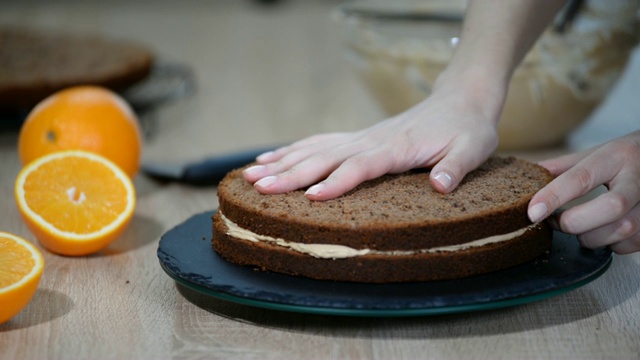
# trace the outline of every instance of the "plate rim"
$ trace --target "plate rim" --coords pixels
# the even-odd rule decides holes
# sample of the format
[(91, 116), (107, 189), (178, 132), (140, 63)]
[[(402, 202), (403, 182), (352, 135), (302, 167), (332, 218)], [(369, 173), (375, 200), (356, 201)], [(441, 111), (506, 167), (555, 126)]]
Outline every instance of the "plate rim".
[(177, 276), (169, 271), (164, 264), (160, 264), (165, 273), (180, 285), (198, 293), (218, 299), (242, 305), (264, 309), (306, 314), (361, 317), (399, 317), (441, 315), (490, 310), (513, 307), (543, 300), (566, 293), (581, 287), (600, 277), (608, 270), (612, 263), (612, 257), (610, 257), (601, 269), (589, 276), (571, 285), (530, 295), (472, 304), (415, 308), (395, 309), (368, 309), (346, 308), (301, 305), (255, 299), (214, 290), (186, 280)]
[[(254, 296), (236, 294), (221, 287), (216, 289), (201, 284), (195, 281), (181, 277), (164, 262), (161, 254), (162, 242), (166, 240), (167, 235), (196, 219), (205, 216), (209, 217), (214, 214), (217, 209), (213, 209), (194, 214), (167, 231), (162, 235), (158, 244), (157, 254), (162, 270), (179, 285), (196, 292), (222, 300), (248, 306), (266, 309), (300, 313), (343, 316), (392, 317), (437, 315), (496, 309), (515, 306), (542, 300), (574, 290), (591, 282), (603, 275), (611, 266), (613, 260), (612, 251), (608, 251), (604, 263), (599, 264), (595, 271), (576, 281), (568, 284), (549, 288), (522, 295), (515, 294), (511, 296), (495, 300), (487, 300), (470, 303), (450, 305), (394, 308), (350, 307), (311, 305), (261, 299)], [(381, 284), (365, 284), (374, 286)], [(219, 261), (225, 261), (221, 257)], [(213, 253), (213, 248), (209, 247)], [(392, 284), (382, 284), (387, 286)], [(276, 274), (281, 276), (285, 274)], [(241, 265), (231, 264), (237, 266)]]

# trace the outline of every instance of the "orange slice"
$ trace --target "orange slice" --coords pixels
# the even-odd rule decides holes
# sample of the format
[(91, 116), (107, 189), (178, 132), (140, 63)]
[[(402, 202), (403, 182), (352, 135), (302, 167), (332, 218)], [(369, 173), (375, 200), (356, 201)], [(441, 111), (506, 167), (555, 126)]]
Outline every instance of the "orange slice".
[(104, 248), (122, 233), (132, 218), (136, 202), (134, 186), (127, 174), (111, 161), (100, 155), (84, 151), (72, 150), (58, 152), (43, 156), (25, 166), (18, 175), (15, 185), (15, 197), (21, 214), (27, 225), (46, 249), (62, 255), (79, 256), (94, 253)]
[(14, 235), (4, 232), (0, 232), (0, 323), (4, 323), (20, 312), (31, 300), (37, 289), (44, 267), (44, 258), (38, 249), (32, 244), (26, 240)]

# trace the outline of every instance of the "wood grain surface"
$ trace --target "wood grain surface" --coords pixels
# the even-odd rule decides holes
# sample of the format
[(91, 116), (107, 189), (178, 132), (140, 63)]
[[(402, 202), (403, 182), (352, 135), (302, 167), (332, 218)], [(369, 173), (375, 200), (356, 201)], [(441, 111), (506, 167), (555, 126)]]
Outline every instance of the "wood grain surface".
[[(58, 256), (43, 249), (46, 265), (40, 286), (31, 303), (17, 316), (0, 327), (0, 359), (212, 358), (217, 359), (358, 359), (424, 358), (481, 359), (573, 359), (584, 358), (637, 359), (640, 355), (640, 255), (616, 256), (610, 270), (597, 280), (572, 292), (538, 302), (506, 309), (442, 316), (406, 318), (349, 318), (298, 314), (259, 309), (209, 298), (176, 285), (160, 268), (156, 252), (160, 235), (194, 214), (217, 207), (216, 189), (158, 183), (140, 174), (134, 179), (139, 201), (133, 221), (123, 236), (105, 250), (92, 256), (75, 258)], [(67, 31), (93, 33), (139, 41), (153, 48), (160, 61), (190, 66), (198, 83), (193, 94), (143, 114), (149, 132), (145, 140), (143, 161), (184, 161), (253, 147), (284, 143), (319, 132), (356, 130), (384, 119), (384, 115), (352, 73), (345, 58), (339, 29), (329, 14), (338, 1), (283, 1), (267, 8), (250, 1), (3, 1), (0, 5), (0, 25), (24, 24)], [(634, 66), (607, 104), (573, 139), (573, 147), (639, 126), (637, 51)], [(17, 130), (0, 131), (0, 228), (37, 242), (21, 220), (13, 198), (13, 184), (20, 167), (16, 151)], [(566, 147), (517, 154), (535, 160), (567, 151)]]

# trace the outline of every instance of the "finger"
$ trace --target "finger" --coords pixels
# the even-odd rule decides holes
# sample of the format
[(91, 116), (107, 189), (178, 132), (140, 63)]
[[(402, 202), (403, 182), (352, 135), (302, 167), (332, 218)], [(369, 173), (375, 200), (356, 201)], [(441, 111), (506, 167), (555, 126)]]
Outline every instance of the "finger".
[(621, 255), (628, 254), (640, 251), (640, 233), (638, 233), (633, 236), (629, 238), (614, 244), (609, 247), (614, 252)]
[(295, 152), (306, 147), (313, 147), (318, 144), (327, 144), (343, 136), (343, 133), (329, 133), (327, 134), (322, 134), (314, 135), (304, 139), (299, 140), (291, 144), (277, 148), (277, 149), (260, 154), (255, 160), (260, 164), (265, 164), (278, 161), (290, 153)]
[[(296, 160), (294, 165), (260, 179), (253, 184), (262, 193), (269, 194), (282, 193), (306, 187), (326, 177), (346, 160), (358, 151), (356, 146), (352, 144), (347, 144), (335, 148), (330, 151), (316, 152), (303, 159)], [(281, 163), (288, 161), (288, 158), (297, 153), (292, 153), (279, 162), (267, 165), (273, 167), (277, 166)]]
[(554, 175), (558, 175), (566, 171), (581, 161), (593, 152), (594, 149), (590, 149), (581, 152), (568, 154), (555, 158), (542, 161), (537, 164), (544, 167), (548, 170)]
[(532, 222), (538, 222), (545, 218), (561, 206), (577, 198), (586, 194), (599, 185), (607, 183), (613, 179), (620, 169), (621, 166), (619, 162), (606, 157), (603, 153), (593, 152), (573, 166), (558, 176), (542, 189), (536, 193), (530, 202), (528, 213), (529, 217)]
[(260, 164), (263, 164), (276, 161), (282, 157), (283, 156), (284, 156), (286, 147), (281, 147), (274, 150), (268, 151), (261, 154), (256, 157), (256, 162)]
[(621, 242), (631, 239), (640, 232), (640, 205), (636, 205), (632, 210), (619, 219), (584, 233), (578, 236), (580, 243), (587, 248), (596, 248)]
[(338, 197), (351, 190), (363, 182), (370, 180), (390, 172), (393, 155), (390, 155), (391, 152), (384, 149), (371, 149), (357, 154), (347, 159), (339, 166), (323, 181), (311, 187), (306, 191), (305, 196), (312, 200), (326, 200)]
[[(465, 146), (453, 146), (432, 169), (430, 175), (430, 181), (433, 187), (438, 191), (442, 193), (447, 193), (453, 191), (467, 174), (482, 164), (496, 148), (497, 142), (489, 144), (483, 144), (475, 145), (471, 143)], [(481, 151), (476, 150), (481, 148)]]
[(293, 144), (283, 146), (271, 151), (268, 151), (257, 156), (255, 161), (261, 164), (265, 164), (278, 161), (279, 160), (291, 152), (295, 150), (292, 146)]
[(615, 180), (610, 183), (610, 190), (592, 200), (574, 207), (563, 212), (558, 220), (558, 224), (561, 230), (566, 233), (577, 234), (582, 234), (615, 222), (627, 216), (629, 212), (636, 208), (640, 199), (640, 186), (631, 174), (621, 173)]
[[(243, 170), (243, 177), (249, 182), (254, 183), (264, 178), (282, 173), (291, 169), (297, 165), (315, 154), (329, 154), (338, 151), (336, 149), (340, 148), (339, 141), (339, 137), (331, 135), (320, 135), (309, 138), (276, 150), (273, 155), (268, 153), (260, 155), (262, 161), (266, 158), (273, 161), (261, 163)], [(317, 141), (314, 139), (326, 139), (326, 141)], [(323, 165), (319, 165), (318, 170), (325, 170), (319, 168)]]
[(298, 151), (290, 152), (284, 155), (276, 161), (255, 165), (243, 170), (243, 177), (249, 182), (254, 183), (263, 178), (285, 172), (312, 155), (315, 150), (312, 146)]

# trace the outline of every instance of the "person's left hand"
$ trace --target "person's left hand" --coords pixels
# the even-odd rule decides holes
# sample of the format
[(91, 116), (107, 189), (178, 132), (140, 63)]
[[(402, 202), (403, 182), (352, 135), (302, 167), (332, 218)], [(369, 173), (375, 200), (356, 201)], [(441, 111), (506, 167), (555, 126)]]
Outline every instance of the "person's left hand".
[(565, 210), (550, 218), (550, 223), (557, 229), (565, 233), (576, 234), (581, 245), (587, 248), (596, 248), (608, 245), (615, 253), (624, 254), (640, 251), (640, 130), (589, 150), (541, 162), (540, 165), (546, 168), (557, 177), (534, 196), (529, 204), (529, 217), (533, 222), (537, 222), (549, 216), (560, 207), (602, 185), (608, 188), (607, 192), (589, 201)]
[(431, 168), (430, 183), (439, 192), (451, 192), (469, 172), (485, 161), (497, 146), (498, 139), (496, 125), (499, 112), (491, 109), (500, 109), (503, 97), (492, 95), (496, 93), (503, 94), (506, 87), (497, 87), (495, 91), (476, 91), (475, 82), (470, 85), (464, 81), (442, 81), (427, 99), (406, 111), (360, 131), (315, 135), (268, 153), (260, 155), (257, 159), (258, 165), (245, 169), (242, 175), (260, 192), (266, 194), (277, 194), (313, 185), (304, 193), (310, 200), (326, 200), (338, 197), (365, 181), (390, 173), (399, 173), (415, 168)]

